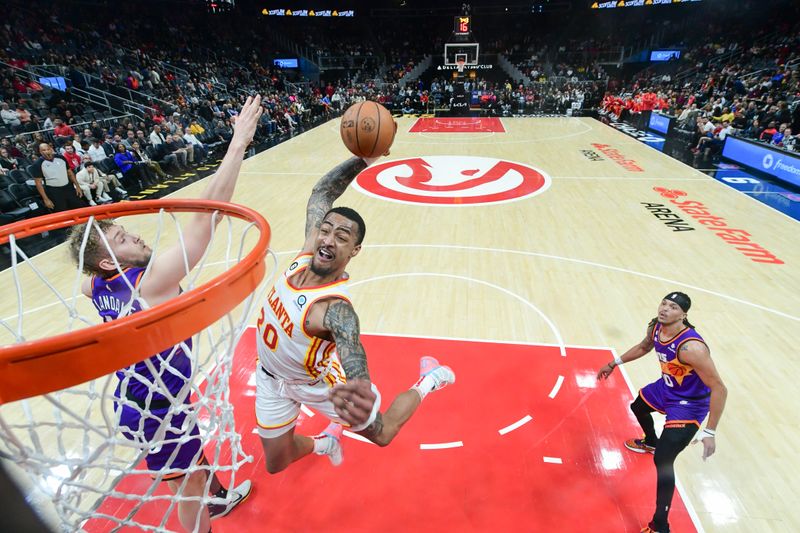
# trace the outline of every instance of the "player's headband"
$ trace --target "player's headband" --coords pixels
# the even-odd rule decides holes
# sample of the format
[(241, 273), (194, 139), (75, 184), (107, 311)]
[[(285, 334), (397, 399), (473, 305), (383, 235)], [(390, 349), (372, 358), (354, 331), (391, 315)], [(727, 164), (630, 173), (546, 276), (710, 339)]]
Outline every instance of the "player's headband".
[(677, 304), (684, 312), (688, 312), (691, 306), (691, 300), (689, 296), (684, 293), (680, 292), (673, 292), (666, 295), (663, 299), (671, 301)]

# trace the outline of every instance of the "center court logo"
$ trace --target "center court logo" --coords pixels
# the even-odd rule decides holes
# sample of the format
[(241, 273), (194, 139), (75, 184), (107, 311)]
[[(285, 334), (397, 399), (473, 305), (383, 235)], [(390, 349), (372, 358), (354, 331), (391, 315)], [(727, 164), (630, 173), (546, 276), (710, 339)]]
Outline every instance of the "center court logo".
[(467, 156), (426, 156), (385, 162), (368, 168), (358, 175), (354, 183), (355, 188), (366, 194), (388, 200), (404, 203), (428, 205), (483, 205), (515, 201), (534, 196), (546, 190), (552, 181), (543, 171), (521, 163), (492, 158)]

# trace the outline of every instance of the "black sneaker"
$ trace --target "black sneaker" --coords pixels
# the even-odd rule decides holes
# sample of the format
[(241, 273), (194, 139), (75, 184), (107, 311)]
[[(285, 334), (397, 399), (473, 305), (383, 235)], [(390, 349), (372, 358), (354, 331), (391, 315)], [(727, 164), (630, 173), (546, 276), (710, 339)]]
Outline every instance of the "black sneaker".
[(246, 480), (234, 489), (228, 489), (227, 503), (209, 503), (208, 508), (211, 519), (221, 518), (229, 514), (234, 508), (247, 499), (252, 489), (251, 481)]

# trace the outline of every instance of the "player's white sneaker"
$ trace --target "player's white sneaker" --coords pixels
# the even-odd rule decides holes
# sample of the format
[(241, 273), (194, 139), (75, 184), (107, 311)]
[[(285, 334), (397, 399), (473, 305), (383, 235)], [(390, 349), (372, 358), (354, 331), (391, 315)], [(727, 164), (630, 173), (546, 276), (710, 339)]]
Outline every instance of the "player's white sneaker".
[(209, 502), (208, 507), (210, 518), (214, 519), (223, 517), (230, 513), (233, 509), (245, 500), (249, 495), (252, 489), (251, 481), (246, 480), (236, 487), (228, 490), (227, 503), (222, 503), (218, 504)]
[(456, 379), (455, 375), (451, 368), (447, 366), (440, 365), (436, 358), (429, 356), (423, 356), (420, 360), (420, 378), (429, 377), (433, 380), (433, 387), (431, 391), (439, 390), (447, 385), (455, 383)]
[(327, 437), (325, 440), (326, 446), (320, 453), (328, 456), (333, 466), (339, 466), (343, 461), (343, 453), (341, 443), (341, 439), (343, 432), (343, 428), (341, 424), (331, 422), (326, 428), (317, 438)]

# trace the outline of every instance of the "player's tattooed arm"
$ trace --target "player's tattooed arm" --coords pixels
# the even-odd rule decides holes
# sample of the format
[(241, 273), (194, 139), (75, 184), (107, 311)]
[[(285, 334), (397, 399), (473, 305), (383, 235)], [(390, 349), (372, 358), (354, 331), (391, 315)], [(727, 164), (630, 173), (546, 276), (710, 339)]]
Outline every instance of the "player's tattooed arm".
[(315, 230), (319, 228), (324, 216), (332, 206), (334, 201), (342, 195), (347, 187), (358, 174), (367, 167), (367, 163), (362, 159), (357, 157), (352, 157), (332, 169), (321, 178), (314, 187), (307, 205), (307, 215), (305, 231), (306, 239)]
[(348, 380), (357, 379), (370, 379), (365, 351), (360, 340), (360, 328), (358, 316), (350, 303), (340, 299), (331, 303), (327, 309), (323, 321), (323, 325), (331, 334), (336, 344), (336, 349)]
[(378, 412), (375, 420), (366, 428), (358, 433), (373, 442), (376, 442), (376, 440), (383, 430), (384, 425), (381, 414), (382, 413)]

